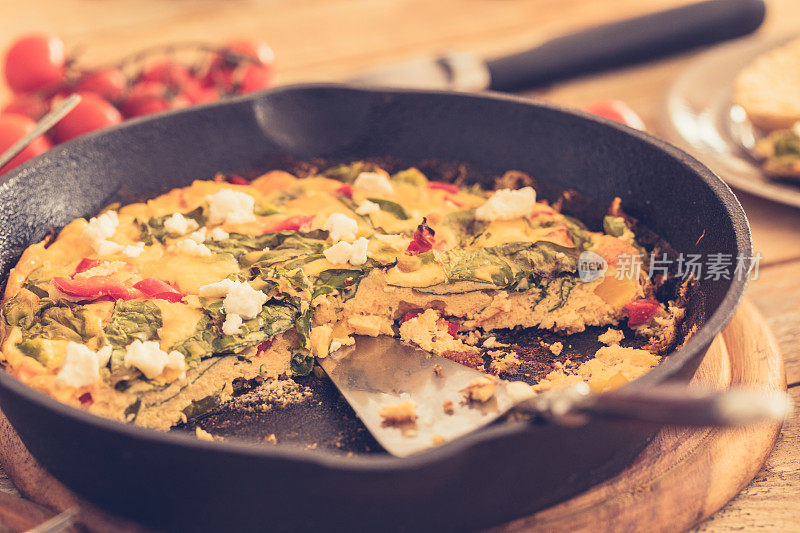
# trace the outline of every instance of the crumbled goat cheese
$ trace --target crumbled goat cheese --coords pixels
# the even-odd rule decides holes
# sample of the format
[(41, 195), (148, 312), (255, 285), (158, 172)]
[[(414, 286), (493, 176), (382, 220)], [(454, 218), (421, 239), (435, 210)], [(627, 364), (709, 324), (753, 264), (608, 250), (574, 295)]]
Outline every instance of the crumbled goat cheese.
[(198, 230), (190, 234), (188, 238), (198, 243), (198, 244), (202, 244), (206, 240), (207, 234), (207, 230), (204, 226)]
[(328, 231), (330, 238), (334, 241), (344, 241), (351, 242), (355, 239), (358, 228), (357, 222), (353, 219), (341, 213), (333, 213), (328, 218), (323, 227), (323, 229)]
[(123, 246), (117, 243), (107, 240), (105, 240), (100, 242), (98, 247), (96, 249), (97, 254), (101, 256), (105, 255), (109, 255), (121, 252), (124, 248)]
[(323, 251), (323, 254), (328, 261), (334, 264), (344, 264), (349, 262), (354, 265), (363, 265), (367, 259), (367, 253), (368, 239), (361, 237), (352, 244), (342, 241), (338, 242), (329, 248)]
[(124, 365), (136, 368), (142, 372), (147, 379), (152, 379), (161, 375), (165, 370), (174, 370), (180, 372), (184, 372), (186, 367), (184, 355), (179, 352), (175, 351), (168, 353), (160, 349), (158, 342), (154, 341), (147, 341), (135, 340), (126, 347), (126, 353), (124, 357)]
[(111, 352), (111, 346), (106, 346), (95, 353), (84, 345), (70, 341), (67, 345), (64, 361), (61, 368), (54, 381), (57, 387), (78, 387), (90, 385), (96, 382), (100, 379), (99, 369), (107, 365)]
[(259, 290), (254, 289), (247, 282), (239, 281), (235, 281), (228, 291), (223, 302), (223, 306), (226, 314), (235, 314), (244, 319), (251, 319), (256, 317), (260, 311), (267, 298), (266, 294)]
[(349, 262), (354, 265), (359, 266), (364, 264), (367, 260), (367, 249), (369, 241), (366, 238), (362, 237), (354, 241), (351, 257), (349, 258)]
[(227, 295), (230, 290), (237, 282), (227, 278), (217, 282), (199, 287), (198, 291), (198, 295), (202, 297), (223, 297)]
[(211, 250), (203, 244), (201, 244), (190, 238), (184, 238), (174, 243), (175, 249), (183, 253), (196, 256), (211, 256), (212, 254)]
[(380, 173), (372, 172), (361, 172), (353, 183), (353, 187), (367, 193), (386, 194), (386, 195), (394, 193), (392, 184), (386, 176)]
[(209, 234), (210, 239), (213, 241), (220, 241), (225, 240), (229, 238), (229, 233), (225, 231), (221, 228), (217, 227), (212, 230)]
[(222, 332), (226, 335), (234, 335), (239, 333), (243, 321), (242, 317), (236, 314), (231, 313), (226, 315), (226, 317), (222, 325)]
[(185, 217), (180, 213), (175, 213), (164, 220), (163, 228), (171, 235), (183, 235), (195, 230), (199, 227), (197, 222), (193, 219)]
[(141, 242), (134, 245), (129, 245), (125, 246), (122, 250), (123, 255), (127, 257), (131, 257), (131, 258), (140, 256), (144, 249), (145, 243)]
[(513, 402), (517, 403), (526, 400), (535, 396), (535, 392), (529, 384), (521, 381), (515, 381), (511, 382), (507, 382), (505, 386), (506, 387), (506, 391)]
[(216, 193), (207, 197), (209, 204), (208, 224), (212, 224), (233, 223), (231, 224), (251, 222), (255, 219), (254, 211), (255, 203), (255, 199), (251, 196), (245, 193), (228, 189), (224, 189)]
[(118, 226), (118, 219), (116, 211), (108, 211), (96, 217), (91, 218), (86, 227), (82, 233), (82, 238), (90, 244), (95, 250), (99, 247), (100, 243), (112, 236)]
[(355, 210), (356, 214), (364, 216), (379, 211), (380, 209), (379, 204), (375, 203), (368, 200), (364, 200)]
[(486, 203), (476, 209), (475, 214), (476, 219), (489, 221), (494, 220), (510, 220), (532, 214), (536, 201), (536, 194), (533, 188), (529, 187), (525, 187), (518, 190), (504, 189), (498, 190), (488, 199)]

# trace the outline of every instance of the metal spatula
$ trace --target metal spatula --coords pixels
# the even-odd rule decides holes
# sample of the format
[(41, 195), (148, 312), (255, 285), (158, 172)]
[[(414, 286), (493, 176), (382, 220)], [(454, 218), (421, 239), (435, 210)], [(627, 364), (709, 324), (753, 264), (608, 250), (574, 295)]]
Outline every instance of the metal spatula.
[[(459, 437), (483, 427), (513, 409), (548, 417), (558, 423), (581, 424), (589, 415), (602, 416), (660, 424), (714, 426), (742, 425), (765, 420), (783, 420), (792, 410), (791, 398), (784, 393), (738, 389), (720, 392), (687, 387), (682, 384), (667, 384), (630, 387), (600, 395), (592, 395), (584, 383), (526, 398), (509, 389), (515, 385), (496, 379), (493, 396), (487, 401), (468, 401), (462, 391), (476, 378), (486, 378), (485, 374), (450, 360), (403, 344), (397, 338), (383, 337), (357, 337), (356, 343), (318, 361), (374, 437), (392, 456), (405, 457)], [(401, 424), (389, 424), (378, 413), (382, 407), (408, 401), (415, 402), (417, 420)]]

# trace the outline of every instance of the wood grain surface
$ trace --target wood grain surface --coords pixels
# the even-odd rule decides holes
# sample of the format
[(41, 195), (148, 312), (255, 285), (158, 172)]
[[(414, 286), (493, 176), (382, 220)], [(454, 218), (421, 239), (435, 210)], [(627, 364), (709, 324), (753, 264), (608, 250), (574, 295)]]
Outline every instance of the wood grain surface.
[[(117, 0), (0, 0), (0, 50), (20, 32), (45, 30), (60, 34), (72, 50), (83, 50), (81, 60), (90, 65), (110, 62), (144, 46), (190, 40), (220, 42), (235, 36), (267, 39), (276, 50), (281, 83), (317, 80), (339, 80), (363, 68), (452, 47), (490, 56), (526, 47), (567, 31), (683, 4), (689, 0), (455, 0)], [(787, 379), (793, 398), (800, 400), (800, 211), (744, 195), (739, 195), (752, 226), (757, 251), (763, 255), (759, 279), (751, 284), (748, 295), (773, 330), (786, 362)], [(770, 530), (800, 529), (795, 518), (800, 515), (800, 413), (796, 413), (785, 425), (774, 451), (752, 482), (730, 503), (699, 527), (705, 532), (758, 527)], [(695, 57), (696, 52), (567, 82), (530, 93), (559, 103), (578, 106), (600, 99), (617, 98), (627, 101), (657, 134), (663, 95), (671, 80)], [(796, 0), (767, 0), (769, 15), (758, 35), (769, 38), (800, 32), (800, 3)], [(14, 489), (0, 476), (0, 491)], [(0, 88), (0, 103), (9, 96)]]

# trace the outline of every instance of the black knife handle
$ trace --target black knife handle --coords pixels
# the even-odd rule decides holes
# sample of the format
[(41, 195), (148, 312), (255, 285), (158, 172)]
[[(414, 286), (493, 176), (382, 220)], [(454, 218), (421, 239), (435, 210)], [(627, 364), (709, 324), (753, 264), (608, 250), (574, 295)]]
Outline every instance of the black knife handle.
[(749, 34), (759, 27), (764, 18), (765, 8), (763, 0), (710, 0), (670, 10), (600, 26), (554, 39), (532, 49), (486, 61), (491, 75), (490, 89), (501, 91), (512, 91), (539, 86), (583, 74), (614, 68), (660, 57), (708, 44)]

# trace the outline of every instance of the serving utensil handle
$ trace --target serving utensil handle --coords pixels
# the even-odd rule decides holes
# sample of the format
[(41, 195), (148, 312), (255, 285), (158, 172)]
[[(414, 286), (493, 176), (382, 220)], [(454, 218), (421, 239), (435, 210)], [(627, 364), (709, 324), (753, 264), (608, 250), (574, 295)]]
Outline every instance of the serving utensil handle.
[(534, 48), (511, 55), (488, 60), (487, 65), (491, 75), (490, 89), (500, 91), (511, 91), (534, 87), (575, 76), (636, 63), (749, 34), (759, 27), (764, 18), (765, 6), (763, 0), (710, 0), (669, 10), (596, 27), (556, 38)]
[(791, 397), (784, 392), (749, 389), (735, 389), (719, 391), (673, 383), (628, 387), (597, 395), (591, 395), (583, 382), (575, 386), (547, 392), (520, 404), (518, 408), (539, 414), (556, 421), (571, 424), (585, 420), (586, 416), (611, 418), (619, 420), (636, 421), (664, 425), (701, 426), (739, 426), (768, 421), (783, 421), (791, 412), (794, 406)]

